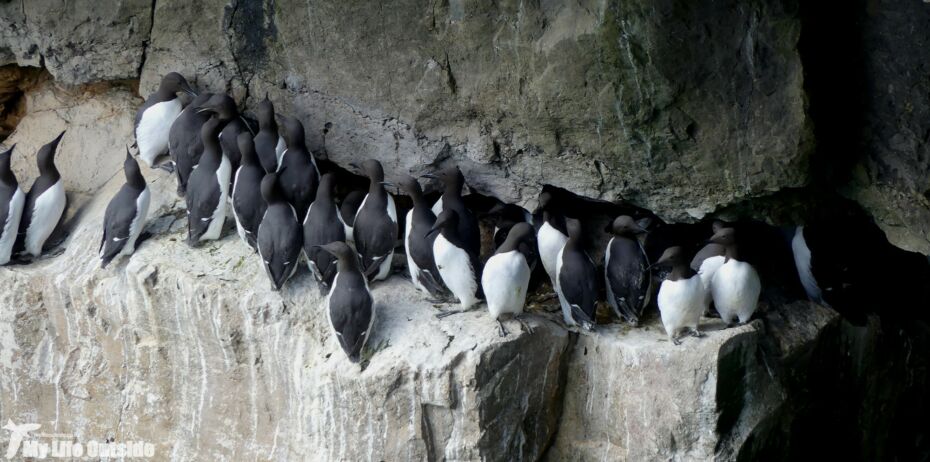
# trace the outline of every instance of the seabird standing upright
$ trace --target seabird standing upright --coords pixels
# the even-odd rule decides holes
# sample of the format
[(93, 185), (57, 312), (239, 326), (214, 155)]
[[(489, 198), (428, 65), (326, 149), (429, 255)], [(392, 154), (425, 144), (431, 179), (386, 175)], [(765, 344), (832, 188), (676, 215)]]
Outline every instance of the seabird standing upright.
[(478, 253), (472, 250), (460, 234), (459, 217), (454, 208), (447, 208), (438, 216), (429, 234), (438, 233), (433, 243), (433, 251), (435, 263), (443, 282), (449, 289), (459, 302), (461, 309), (442, 313), (436, 316), (442, 317), (467, 310), (479, 301), (480, 263)]
[(103, 227), (103, 232), (99, 250), (101, 261), (101, 267), (105, 268), (114, 258), (121, 256), (130, 256), (134, 251), (138, 238), (144, 227), (150, 203), (150, 191), (136, 161), (127, 149), (123, 170), (127, 181), (112, 199), (106, 208)]
[(696, 337), (704, 336), (699, 330), (699, 323), (700, 317), (704, 310), (704, 289), (700, 278), (688, 265), (683, 249), (678, 246), (667, 248), (653, 266), (671, 268), (665, 279), (661, 284), (657, 297), (657, 301), (663, 325), (670, 340), (677, 345), (681, 344), (680, 337), (684, 330)]
[(204, 148), (197, 168), (191, 173), (186, 196), (189, 234), (188, 243), (194, 247), (202, 241), (219, 239), (225, 221), (231, 171), (229, 160), (222, 154), (218, 138), (222, 125), (221, 121), (214, 116), (202, 126), (201, 135)]
[(153, 167), (156, 159), (168, 151), (169, 143), (169, 133), (172, 123), (182, 110), (182, 103), (177, 97), (177, 93), (182, 91), (194, 96), (194, 92), (184, 77), (175, 72), (170, 72), (163, 77), (157, 91), (151, 94), (137, 112), (134, 123), (134, 131), (139, 152), (139, 156), (149, 167)]
[(814, 273), (814, 261), (813, 254), (806, 235), (809, 230), (802, 225), (796, 227), (791, 240), (791, 247), (796, 268), (802, 285), (809, 300), (827, 307), (831, 306), (823, 297), (823, 292)]
[(238, 149), (241, 155), (239, 168), (236, 170), (231, 194), (233, 211), (238, 233), (241, 239), (251, 247), (257, 250), (257, 241), (258, 228), (266, 209), (266, 203), (261, 194), (261, 182), (266, 172), (262, 168), (255, 152), (252, 135), (246, 131), (242, 131), (238, 136)]
[(561, 305), (565, 323), (570, 326), (579, 325), (586, 330), (590, 331), (594, 330), (596, 313), (596, 305), (598, 293), (596, 268), (592, 260), (583, 247), (581, 222), (576, 219), (566, 218), (566, 226), (569, 237), (562, 249), (558, 253), (556, 266), (557, 284), (555, 288)]
[(334, 199), (335, 177), (331, 172), (322, 176), (314, 201), (311, 205), (303, 221), (304, 251), (307, 256), (310, 269), (322, 288), (330, 288), (336, 273), (336, 257), (322, 249), (320, 246), (334, 242), (345, 242), (345, 227)]
[(644, 249), (638, 237), (647, 231), (629, 216), (623, 214), (614, 220), (608, 230), (613, 236), (608, 243), (605, 253), (605, 277), (608, 301), (618, 319), (625, 320), (634, 326), (638, 324), (644, 309), (648, 303), (651, 285), (651, 276), (648, 270), (648, 260)]
[(362, 203), (367, 194), (365, 190), (352, 190), (344, 197), (340, 205), (340, 215), (345, 225), (346, 241), (350, 246), (354, 246), (353, 235), (353, 230), (355, 218)]
[(177, 191), (180, 196), (184, 197), (191, 172), (198, 163), (203, 150), (201, 131), (203, 125), (210, 117), (210, 113), (198, 111), (200, 106), (210, 100), (212, 93), (202, 93), (194, 98), (181, 112), (171, 125), (169, 133), (169, 154), (174, 164), (175, 173), (178, 184)]
[(364, 273), (372, 281), (386, 279), (390, 271), (397, 235), (397, 217), (395, 203), (391, 196), (385, 189), (384, 174), (382, 166), (377, 160), (370, 159), (362, 162), (361, 169), (369, 179), (369, 191), (362, 203), (354, 220), (353, 233), (353, 240), (360, 256)]
[(438, 209), (434, 204), (433, 211), (438, 217), (442, 211), (451, 209), (456, 212), (458, 225), (457, 236), (467, 248), (469, 252), (480, 253), (480, 230), (478, 222), (475, 216), (466, 206), (462, 194), (462, 190), (465, 184), (465, 179), (459, 168), (455, 166), (451, 166), (433, 174), (424, 175), (425, 177), (437, 179), (443, 183), (444, 191), (437, 204), (442, 204)]
[(337, 340), (351, 362), (358, 363), (361, 358), (361, 353), (370, 335), (375, 317), (373, 299), (369, 289), (367, 279), (359, 267), (359, 257), (345, 242), (333, 242), (320, 247), (337, 258), (337, 272), (325, 304), (326, 311)]
[(268, 205), (259, 227), (257, 240), (259, 253), (274, 290), (279, 290), (294, 273), (298, 267), (298, 263), (303, 247), (303, 231), (294, 208), (286, 201), (279, 183), (280, 172), (270, 172), (264, 176), (261, 185), (262, 196)]
[(279, 165), (280, 159), (285, 149), (285, 143), (283, 137), (279, 136), (275, 115), (273, 103), (268, 99), (267, 93), (264, 100), (259, 103), (256, 109), (256, 116), (258, 120), (260, 128), (254, 139), (255, 149), (263, 168), (266, 172), (275, 171)]
[(238, 138), (241, 133), (251, 133), (250, 129), (244, 120), (240, 115), (235, 102), (230, 96), (224, 93), (218, 93), (212, 97), (205, 103), (200, 106), (199, 112), (209, 112), (215, 115), (224, 126), (219, 135), (219, 139), (222, 153), (226, 156), (230, 163), (231, 171), (236, 172), (240, 164), (241, 155), (238, 143)]
[(43, 245), (52, 233), (63, 216), (67, 203), (67, 199), (64, 189), (63, 181), (55, 163), (55, 152), (65, 133), (63, 130), (54, 140), (40, 148), (37, 155), (37, 164), (40, 175), (34, 182), (26, 196), (22, 217), (20, 222), (18, 238), (14, 248), (15, 254), (24, 252), (35, 257), (41, 255)]
[(557, 287), (557, 266), (559, 253), (568, 240), (565, 218), (555, 199), (551, 193), (544, 191), (539, 196), (539, 201), (538, 211), (542, 213), (542, 222), (537, 231), (537, 240), (541, 262), (550, 279), (553, 289)]
[(15, 144), (6, 151), (0, 154), (0, 223), (2, 227), (0, 231), (0, 265), (6, 265), (10, 260), (14, 244), (16, 242), (25, 202), (26, 195), (19, 186), (18, 181), (10, 166), (11, 158)]
[(279, 168), (279, 179), (283, 195), (287, 201), (293, 205), (299, 217), (305, 217), (318, 188), (320, 176), (313, 155), (306, 147), (304, 128), (300, 121), (295, 118), (281, 115), (283, 134), (287, 147), (280, 159)]
[[(725, 258), (725, 246), (711, 242), (707, 242), (695, 255), (691, 262), (690, 267), (699, 274), (705, 290), (705, 310), (709, 309), (712, 300), (710, 287), (714, 274), (724, 262)], [(722, 229), (729, 227), (725, 222), (716, 219), (712, 224), (712, 229), (713, 233), (717, 233)]]
[(412, 282), (417, 289), (428, 294), (437, 299), (441, 299), (447, 295), (447, 290), (443, 284), (433, 254), (433, 244), (437, 235), (429, 232), (437, 220), (424, 197), (419, 183), (413, 176), (407, 176), (401, 179), (400, 187), (411, 198), (413, 206), (406, 216), (404, 239), (407, 258), (408, 269)]
[(715, 273), (711, 282), (711, 290), (714, 304), (723, 321), (733, 325), (737, 320), (741, 324), (748, 322), (756, 309), (761, 289), (761, 281), (754, 267), (747, 262), (739, 260), (736, 232), (733, 228), (723, 228), (714, 234), (709, 241), (725, 247), (725, 261)]
[(520, 321), (528, 332), (533, 332), (520, 318), (524, 308), (531, 272), (529, 257), (535, 255), (534, 244), (534, 233), (530, 223), (520, 222), (511, 227), (507, 238), (492, 257), (485, 264), (481, 278), (483, 290), (492, 319), (498, 322), (500, 332), (500, 336), (507, 336), (507, 331), (500, 319), (501, 315), (508, 314)]

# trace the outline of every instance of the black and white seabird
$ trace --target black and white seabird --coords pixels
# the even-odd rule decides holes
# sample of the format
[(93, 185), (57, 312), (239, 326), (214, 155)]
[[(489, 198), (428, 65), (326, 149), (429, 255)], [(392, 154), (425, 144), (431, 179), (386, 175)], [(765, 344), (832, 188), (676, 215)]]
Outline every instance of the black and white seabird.
[(182, 103), (177, 97), (178, 92), (184, 92), (195, 95), (185, 78), (178, 73), (172, 72), (164, 75), (157, 91), (151, 94), (137, 112), (135, 117), (134, 130), (140, 158), (150, 167), (154, 166), (155, 159), (168, 152), (169, 145), (169, 133), (172, 123), (182, 110)]
[(334, 200), (335, 182), (335, 177), (331, 172), (322, 176), (314, 201), (311, 205), (304, 219), (303, 224), (304, 249), (311, 272), (323, 288), (330, 288), (336, 273), (336, 257), (322, 249), (320, 246), (334, 242), (344, 242), (346, 237), (345, 232), (345, 226)]
[(711, 292), (714, 305), (724, 322), (732, 324), (737, 321), (741, 324), (748, 322), (756, 310), (761, 289), (761, 281), (754, 267), (747, 262), (739, 260), (736, 232), (734, 228), (723, 228), (713, 235), (710, 242), (725, 246), (725, 258), (724, 262), (715, 273), (711, 282)]
[(501, 315), (511, 315), (521, 322), (529, 333), (533, 331), (519, 318), (523, 312), (531, 273), (530, 260), (535, 253), (534, 245), (534, 231), (531, 225), (522, 221), (511, 227), (507, 238), (497, 250), (493, 256), (489, 258), (484, 267), (481, 278), (483, 291), (491, 317), (498, 322), (501, 337), (507, 335), (507, 331), (501, 320)]
[(361, 169), (369, 179), (369, 190), (359, 209), (354, 221), (353, 232), (353, 239), (357, 250), (361, 258), (362, 268), (368, 278), (373, 281), (385, 279), (389, 275), (397, 236), (397, 217), (395, 203), (391, 196), (385, 189), (384, 175), (382, 166), (378, 161), (370, 159), (362, 162)]
[(150, 193), (145, 180), (139, 169), (139, 165), (127, 149), (126, 158), (124, 162), (124, 173), (127, 181), (120, 189), (107, 206), (105, 213), (101, 243), (98, 251), (102, 260), (101, 267), (105, 268), (114, 258), (121, 256), (129, 256), (134, 252), (137, 240), (144, 227), (150, 203)]
[(444, 185), (444, 192), (439, 200), (432, 210), (437, 217), (443, 211), (451, 209), (456, 212), (458, 225), (457, 236), (467, 248), (469, 252), (480, 254), (480, 230), (477, 218), (466, 206), (462, 194), (462, 190), (465, 184), (465, 178), (457, 166), (452, 166), (435, 173), (423, 175), (428, 178), (438, 179)]
[(300, 256), (303, 249), (303, 231), (294, 208), (286, 200), (281, 189), (279, 180), (280, 172), (272, 172), (265, 175), (261, 184), (261, 193), (268, 206), (259, 226), (257, 242), (259, 254), (274, 289), (278, 291), (297, 269)]
[(447, 290), (441, 281), (441, 277), (435, 263), (433, 252), (433, 244), (437, 234), (429, 232), (435, 223), (436, 218), (423, 196), (422, 190), (418, 181), (413, 176), (407, 176), (401, 179), (400, 187), (411, 198), (413, 206), (406, 216), (404, 239), (407, 258), (407, 265), (411, 280), (417, 289), (428, 294), (437, 299), (441, 299), (447, 295)]
[[(700, 275), (705, 291), (705, 309), (709, 309), (711, 301), (711, 292), (710, 285), (714, 275), (719, 267), (724, 263), (725, 257), (725, 246), (711, 242), (707, 242), (695, 255), (691, 261), (690, 267)], [(717, 232), (730, 226), (724, 222), (716, 219), (712, 224), (712, 234)]]
[(486, 216), (490, 217), (494, 222), (495, 226), (493, 238), (495, 249), (502, 245), (509, 234), (510, 229), (518, 223), (524, 222), (532, 224), (532, 214), (524, 208), (514, 204), (499, 202), (487, 212)]
[(285, 199), (293, 205), (299, 217), (305, 217), (318, 188), (320, 176), (313, 155), (306, 147), (304, 128), (301, 122), (295, 118), (281, 115), (281, 119), (286, 148), (280, 159), (279, 168), (279, 180)]
[(12, 254), (13, 247), (16, 242), (25, 202), (26, 195), (19, 186), (18, 181), (10, 166), (11, 158), (15, 144), (6, 151), (0, 154), (0, 223), (2, 227), (0, 231), (0, 266), (8, 263)]
[(245, 130), (238, 135), (238, 149), (241, 155), (240, 160), (240, 165), (235, 174), (232, 191), (232, 205), (238, 233), (241, 239), (250, 246), (257, 250), (257, 240), (258, 228), (266, 209), (266, 203), (261, 195), (261, 182), (266, 172), (262, 168), (255, 152), (252, 135)]
[(358, 363), (361, 358), (361, 353), (371, 333), (375, 317), (373, 299), (369, 289), (367, 279), (360, 269), (358, 255), (344, 242), (333, 242), (320, 247), (337, 258), (337, 272), (325, 304), (326, 311), (337, 340), (351, 362)]
[(284, 138), (279, 135), (278, 128), (275, 118), (274, 106), (266, 94), (265, 99), (259, 103), (255, 111), (259, 126), (259, 130), (254, 139), (255, 149), (263, 168), (266, 172), (275, 171), (279, 165), (280, 159), (285, 149), (285, 143)]
[(791, 241), (791, 246), (793, 257), (800, 281), (809, 299), (814, 302), (829, 307), (830, 305), (824, 298), (824, 293), (814, 273), (815, 261), (811, 248), (809, 244), (810, 238), (810, 229), (802, 225), (795, 228)]
[(459, 216), (454, 208), (447, 208), (438, 216), (429, 234), (438, 233), (433, 243), (433, 251), (435, 263), (444, 284), (449, 289), (459, 302), (461, 309), (442, 313), (438, 317), (461, 312), (470, 308), (479, 301), (479, 286), (481, 270), (478, 253), (470, 248), (460, 234)]
[(352, 190), (344, 197), (340, 205), (340, 214), (345, 225), (347, 242), (350, 246), (354, 246), (353, 235), (353, 228), (356, 215), (363, 201), (367, 194), (365, 190)]
[(22, 217), (20, 222), (18, 239), (14, 249), (15, 253), (26, 253), (36, 257), (41, 256), (43, 246), (56, 227), (63, 215), (67, 204), (67, 200), (62, 178), (55, 164), (55, 152), (65, 133), (63, 130), (54, 140), (40, 148), (37, 155), (37, 164), (40, 175), (34, 182), (26, 196)]
[(241, 133), (248, 133), (252, 135), (250, 128), (240, 115), (234, 100), (228, 95), (224, 93), (217, 93), (199, 107), (198, 112), (208, 112), (214, 114), (224, 126), (219, 135), (219, 139), (222, 153), (226, 156), (230, 163), (232, 171), (236, 172), (240, 164), (241, 154), (238, 143), (238, 138)]
[(174, 164), (175, 173), (178, 184), (177, 191), (180, 196), (185, 195), (190, 175), (194, 168), (199, 162), (203, 149), (201, 130), (204, 124), (211, 117), (209, 112), (200, 112), (198, 108), (212, 97), (214, 93), (203, 93), (198, 95), (184, 108), (171, 125), (169, 133), (169, 155)]
[(672, 269), (661, 283), (657, 297), (657, 301), (663, 325), (670, 340), (678, 346), (681, 342), (680, 337), (686, 332), (696, 337), (704, 336), (699, 330), (699, 322), (704, 310), (704, 289), (700, 277), (688, 266), (686, 257), (682, 248), (678, 246), (667, 248), (653, 266)]
[(645, 234), (647, 230), (628, 215), (621, 215), (613, 221), (608, 230), (613, 236), (608, 243), (605, 253), (605, 276), (608, 301), (617, 317), (637, 326), (646, 304), (648, 304), (651, 284), (651, 276), (648, 270), (648, 259), (638, 236)]
[(202, 127), (201, 133), (204, 149), (198, 166), (191, 174), (187, 189), (186, 199), (188, 211), (189, 245), (196, 246), (199, 242), (219, 239), (225, 221), (231, 171), (229, 160), (222, 154), (218, 138), (222, 123), (218, 118), (212, 117)]
[(550, 192), (543, 192), (539, 195), (537, 212), (542, 213), (542, 222), (537, 231), (537, 241), (540, 258), (544, 268), (550, 279), (553, 289), (557, 287), (557, 269), (558, 255), (568, 239), (564, 216), (555, 199)]
[(581, 222), (577, 219), (567, 218), (566, 225), (569, 237), (562, 249), (558, 252), (556, 269), (557, 281), (556, 289), (562, 309), (564, 322), (569, 326), (579, 325), (586, 330), (592, 331), (596, 323), (596, 305), (598, 293), (596, 268), (592, 260), (583, 247)]

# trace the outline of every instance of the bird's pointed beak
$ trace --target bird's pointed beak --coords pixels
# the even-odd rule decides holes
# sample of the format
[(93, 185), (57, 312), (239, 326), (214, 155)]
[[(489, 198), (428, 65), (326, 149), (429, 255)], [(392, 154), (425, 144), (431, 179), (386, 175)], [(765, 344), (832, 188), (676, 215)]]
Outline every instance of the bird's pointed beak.
[(386, 187), (395, 188), (395, 186), (393, 183), (385, 181), (380, 182), (381, 185)]
[(420, 178), (434, 179), (438, 179), (437, 175), (436, 175), (433, 173), (425, 173), (420, 176)]
[(180, 83), (181, 90), (193, 97), (197, 97), (197, 94), (186, 80), (182, 80)]

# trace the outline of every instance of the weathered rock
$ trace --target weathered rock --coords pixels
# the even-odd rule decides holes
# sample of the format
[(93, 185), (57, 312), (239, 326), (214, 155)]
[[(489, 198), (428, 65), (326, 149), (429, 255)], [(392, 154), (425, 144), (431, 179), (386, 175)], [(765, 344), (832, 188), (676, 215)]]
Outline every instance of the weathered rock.
[(865, 88), (862, 97), (865, 105), (860, 136), (864, 152), (854, 170), (852, 182), (845, 188), (845, 194), (862, 204), (871, 214), (893, 244), (903, 249), (930, 255), (930, 97), (930, 85), (927, 50), (930, 46), (930, 6), (925, 2), (897, 2), (889, 0), (880, 0), (863, 9), (861, 20)]
[(94, 0), (83, 0), (64, 2), (53, 0), (32, 0), (19, 2), (0, 2), (0, 65), (15, 63), (21, 66), (45, 67), (60, 83), (81, 84), (108, 80), (133, 79), (138, 76), (152, 24), (151, 18), (152, 2), (145, 0), (128, 0), (104, 4)]
[(701, 339), (685, 338), (681, 347), (671, 344), (657, 321), (641, 329), (610, 327), (590, 336), (580, 336), (569, 361), (562, 419), (555, 443), (547, 455), (550, 460), (734, 460), (749, 443), (764, 446), (760, 439), (786, 437), (771, 428), (770, 421), (781, 417), (780, 410), (790, 400), (783, 381), (806, 370), (806, 363), (798, 359), (814, 348), (824, 327), (838, 318), (834, 311), (812, 304), (796, 303), (767, 312), (763, 319), (737, 328), (723, 329), (722, 321), (705, 319), (702, 324), (707, 336)]
[(561, 187), (586, 196), (611, 200), (627, 199), (668, 219), (691, 220), (737, 200), (804, 184), (807, 178), (808, 131), (796, 44), (800, 25), (782, 2), (584, 2), (568, 5), (489, 4), (455, 1), (424, 8), (421, 2), (407, 1), (380, 8), (366, 2), (232, 2), (188, 2), (158, 1), (151, 44), (142, 73), (141, 93), (151, 92), (162, 74), (177, 69), (213, 89), (231, 90), (239, 98), (245, 84), (249, 106), (269, 92), (279, 110), (303, 118), (311, 147), (343, 165), (357, 157), (378, 158), (392, 177), (453, 161), (461, 165), (473, 189), (512, 202), (531, 205), (543, 184)]
[(437, 310), (399, 276), (373, 287), (379, 313), (369, 344), (373, 353), (365, 369), (349, 363), (331, 334), (322, 307), (323, 298), (305, 270), (280, 293), (273, 292), (256, 255), (232, 233), (222, 240), (194, 250), (187, 246), (184, 213), (174, 192), (173, 177), (163, 172), (145, 171), (153, 194), (151, 229), (159, 234), (142, 244), (133, 258), (101, 271), (96, 254), (104, 206), (123, 180), (115, 177), (89, 203), (60, 255), (45, 257), (29, 265), (0, 268), (0, 388), (1, 417), (40, 423), (44, 431), (73, 434), (79, 442), (114, 437), (121, 441), (144, 440), (155, 444), (159, 460), (252, 458), (333, 460), (538, 459), (557, 427), (559, 392), (570, 335), (547, 320), (532, 321), (536, 333), (498, 338), (496, 325), (482, 311), (440, 321), (433, 317)]

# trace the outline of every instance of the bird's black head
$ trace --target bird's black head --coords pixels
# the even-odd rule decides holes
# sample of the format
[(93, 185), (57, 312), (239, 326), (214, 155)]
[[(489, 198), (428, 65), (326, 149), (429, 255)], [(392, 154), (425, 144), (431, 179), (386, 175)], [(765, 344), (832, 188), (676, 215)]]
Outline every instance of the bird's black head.
[(422, 196), (422, 189), (418, 181), (415, 177), (409, 175), (405, 175), (400, 178), (398, 185), (403, 192), (412, 197), (418, 197)]
[(188, 95), (196, 96), (196, 92), (191, 87), (185, 78), (180, 74), (176, 72), (170, 72), (163, 77), (158, 91), (169, 93), (175, 93), (184, 92), (190, 94)]
[(204, 143), (212, 142), (216, 142), (218, 136), (223, 127), (224, 122), (215, 117), (211, 117), (201, 126), (201, 136)]
[(611, 233), (618, 236), (633, 236), (646, 233), (646, 229), (638, 223), (631, 217), (627, 215), (620, 215), (611, 224), (608, 230)]
[(324, 198), (330, 200), (333, 198), (335, 189), (336, 178), (334, 174), (330, 173), (322, 174), (318, 188), (317, 195), (317, 199)]
[(276, 129), (277, 127), (274, 116), (274, 106), (268, 97), (267, 92), (265, 97), (256, 107), (255, 113), (261, 128), (265, 128)]
[(327, 244), (318, 246), (321, 249), (332, 255), (341, 261), (351, 261), (356, 258), (355, 253), (345, 242), (340, 241), (336, 241)]
[(39, 149), (37, 156), (37, 163), (40, 174), (45, 173), (57, 172), (55, 165), (55, 155), (57, 148), (61, 141), (66, 131), (62, 131), (56, 138)]
[(15, 176), (10, 167), (12, 154), (15, 147), (15, 143), (7, 150), (1, 153), (0, 154), (0, 182), (8, 186), (17, 186), (18, 184)]
[(661, 256), (651, 267), (664, 268), (671, 268), (684, 265), (687, 265), (687, 257), (682, 246), (674, 246), (666, 249)]
[(283, 202), (283, 196), (280, 190), (280, 186), (278, 182), (278, 176), (280, 171), (275, 172), (270, 172), (265, 174), (260, 185), (260, 189), (263, 199), (269, 204)]
[(720, 220), (714, 220), (712, 224), (712, 230), (715, 234), (716, 233), (722, 229), (729, 227), (730, 227), (730, 225), (724, 221)]
[(367, 176), (372, 183), (380, 183), (384, 181), (384, 173), (383, 168), (380, 162), (374, 159), (368, 159), (355, 166), (366, 176)]
[(284, 139), (288, 149), (292, 149), (305, 145), (305, 133), (303, 125), (297, 118), (280, 114), (280, 119), (282, 123), (282, 132), (281, 134)]
[(451, 190), (460, 191), (465, 184), (465, 180), (463, 174), (457, 166), (450, 166), (434, 172), (423, 174), (421, 177), (439, 180), (447, 190)]
[(581, 223), (578, 219), (572, 218), (566, 218), (566, 229), (568, 233), (569, 238), (577, 240), (582, 238), (583, 234), (583, 228)]
[(231, 97), (224, 93), (216, 93), (205, 102), (196, 107), (197, 112), (209, 112), (215, 114), (220, 120), (228, 122), (238, 116), (238, 110), (234, 101)]
[(237, 137), (237, 143), (241, 156), (241, 163), (244, 165), (258, 165), (258, 160), (255, 151), (254, 142), (251, 133), (247, 131), (242, 131)]
[(728, 246), (736, 245), (736, 234), (734, 228), (725, 227), (720, 229), (716, 231), (712, 237), (707, 242)]
[(523, 222), (519, 222), (512, 227), (508, 233), (507, 238), (497, 251), (509, 251), (517, 248), (522, 243), (529, 242), (536, 236), (533, 228), (529, 223)]
[(549, 191), (544, 191), (539, 194), (538, 199), (538, 204), (537, 208), (535, 212), (537, 213), (549, 210), (554, 203), (554, 197)]
[(146, 186), (145, 180), (141, 173), (138, 163), (133, 157), (128, 147), (126, 149), (126, 158), (124, 161), (124, 172), (127, 183), (135, 189), (140, 190), (144, 189)]

